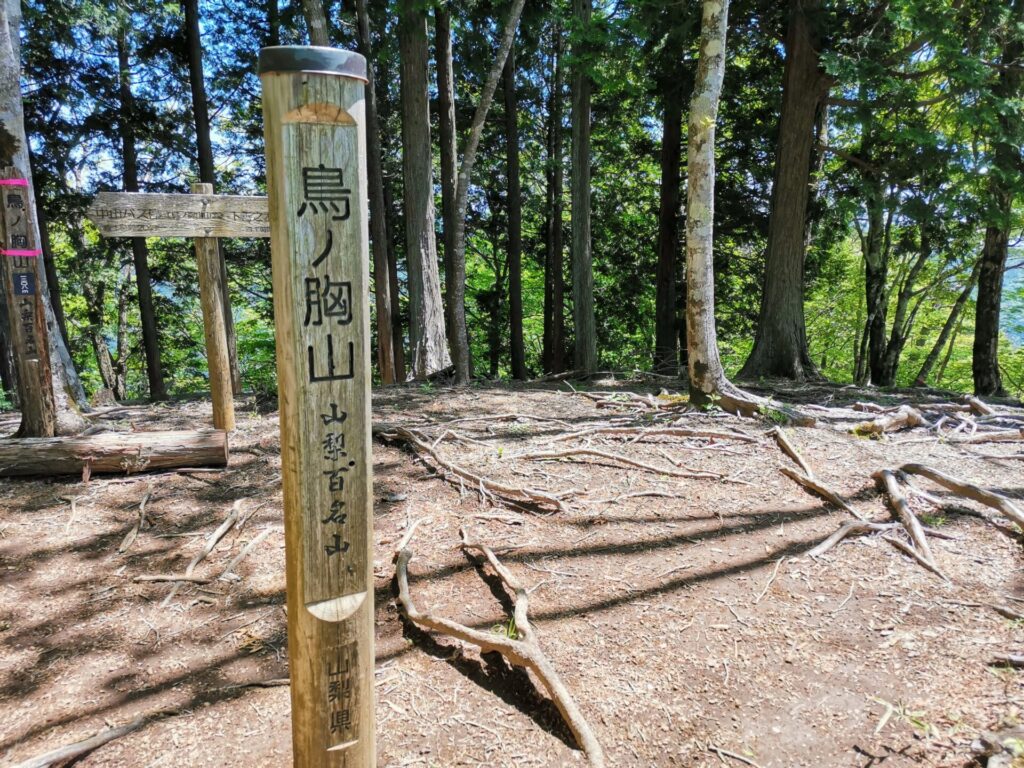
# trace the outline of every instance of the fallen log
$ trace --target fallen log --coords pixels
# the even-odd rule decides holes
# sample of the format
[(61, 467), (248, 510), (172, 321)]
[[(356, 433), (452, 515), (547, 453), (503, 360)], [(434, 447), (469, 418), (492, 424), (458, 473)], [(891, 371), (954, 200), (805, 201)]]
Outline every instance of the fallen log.
[(0, 439), (0, 477), (73, 474), (86, 476), (97, 473), (131, 474), (137, 472), (207, 466), (227, 466), (229, 455), (227, 432), (221, 430), (103, 433), (80, 437)]

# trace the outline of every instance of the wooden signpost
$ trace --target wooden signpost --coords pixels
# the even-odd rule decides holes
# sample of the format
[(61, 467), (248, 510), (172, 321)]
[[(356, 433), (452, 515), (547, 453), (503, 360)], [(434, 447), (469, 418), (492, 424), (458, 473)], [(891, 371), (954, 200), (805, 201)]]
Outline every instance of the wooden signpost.
[(0, 220), (0, 273), (9, 315), (11, 339), (17, 373), (22, 416), (18, 437), (53, 437), (56, 427), (56, 414), (50, 364), (50, 348), (43, 303), (39, 295), (41, 283), (40, 273), (42, 252), (35, 240), (35, 228), (33, 224), (33, 202), (28, 180), (14, 167), (0, 171), (0, 200), (3, 210)]
[(364, 106), (365, 60), (358, 54), (327, 48), (288, 46), (262, 49), (259, 67), (262, 82), (270, 214), (286, 541), (288, 627), (294, 761), (297, 766), (368, 768), (376, 765), (374, 733), (371, 450), (370, 445), (370, 347), (368, 291), (369, 264)]
[(104, 237), (194, 237), (198, 266), (200, 297), (204, 322), (204, 333), (209, 372), (214, 428), (226, 430), (234, 429), (235, 421), (226, 327), (222, 309), (226, 290), (220, 270), (217, 239), (224, 237), (270, 237), (270, 229), (267, 197), (214, 195), (211, 184), (193, 184), (191, 195), (151, 193), (100, 192), (88, 210), (88, 216)]

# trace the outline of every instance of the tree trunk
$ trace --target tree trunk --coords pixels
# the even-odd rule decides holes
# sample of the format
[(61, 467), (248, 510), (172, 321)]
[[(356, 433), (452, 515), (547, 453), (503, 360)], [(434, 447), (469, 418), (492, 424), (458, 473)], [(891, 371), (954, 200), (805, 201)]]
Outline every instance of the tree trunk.
[(0, 291), (0, 380), (9, 403), (16, 409), (20, 407), (20, 399), (18, 393), (18, 383), (16, 366), (14, 360), (10, 321), (5, 292)]
[(410, 313), (410, 337), (413, 378), (424, 379), (451, 364), (446, 344), (445, 326), (437, 262), (428, 86), (427, 19), (417, 0), (400, 0), (399, 36), (401, 64), (401, 88), (404, 195), (403, 205), (406, 234)]
[[(20, 27), (21, 13), (19, 0), (0, 0), (0, 166), (9, 165), (18, 168), (30, 184), (27, 193), (30, 198), (35, 199), (34, 190), (31, 185), (31, 165), (25, 128), (20, 85)], [(43, 305), (48, 332), (57, 425), (57, 434), (75, 434), (87, 426), (80, 410), (87, 407), (85, 394), (66, 345), (58, 329), (54, 310), (50, 301), (46, 269), (40, 271), (39, 295)], [(40, 242), (38, 226), (36, 221), (36, 242)]]
[(465, 277), (466, 223), (469, 187), (485, 120), (512, 45), (525, 0), (513, 0), (494, 59), (471, 122), (459, 171), (456, 192), (456, 207), (454, 225), (453, 291), (451, 297), (454, 322), (452, 354), (457, 384), (468, 384), (471, 374), (470, 350), (465, 315)]
[(104, 284), (95, 285), (87, 278), (82, 281), (82, 294), (86, 304), (86, 315), (89, 323), (88, 333), (104, 388), (110, 391), (113, 397), (117, 398), (117, 379), (111, 354), (104, 333), (104, 316), (105, 288)]
[[(51, 242), (49, 237), (48, 218), (41, 199), (37, 208), (37, 217), (40, 236), (40, 248), (42, 252), (43, 264), (49, 289), (49, 297), (55, 320), (65, 346), (70, 346), (65, 315), (63, 309), (61, 291), (59, 278), (53, 258)], [(33, 187), (38, 189), (35, 178), (33, 177)], [(32, 164), (32, 153), (30, 147), (29, 156)]]
[(434, 11), (435, 19), (435, 59), (437, 68), (438, 118), (440, 153), (440, 179), (442, 203), (443, 261), (445, 277), (445, 315), (447, 336), (450, 349), (454, 351), (457, 342), (454, 335), (457, 323), (455, 315), (455, 246), (454, 242), (457, 186), (457, 130), (455, 112), (453, 57), (450, 23), (450, 10), (447, 2), (439, 2)]
[(370, 214), (370, 228), (374, 273), (375, 306), (377, 323), (377, 355), (382, 384), (386, 386), (396, 383), (395, 359), (393, 346), (391, 282), (389, 273), (387, 220), (384, 201), (381, 145), (376, 104), (375, 81), (369, 20), (366, 0), (356, 0), (356, 4), (359, 50), (367, 61), (367, 83), (365, 92), (367, 149), (368, 191)]
[(267, 16), (268, 32), (266, 46), (276, 46), (280, 45), (280, 13), (279, 0), (267, 0)]
[(228, 438), (223, 429), (206, 431), (109, 433), (69, 438), (34, 438), (15, 440), (0, 440), (0, 477), (106, 473), (123, 474), (164, 469), (211, 466), (224, 467), (228, 462)]
[[(185, 28), (193, 111), (196, 132), (200, 177), (200, 182), (216, 186), (215, 169), (208, 105), (206, 94), (198, 9), (198, 0), (182, 0), (185, 16)], [(218, 240), (218, 258), (221, 282), (224, 288), (222, 306), (226, 335), (233, 394), (238, 395), (242, 390), (242, 378), (237, 352), (237, 338), (231, 306), (229, 281), (222, 245)]]
[[(405, 342), (403, 331), (403, 320), (397, 258), (393, 241), (389, 237), (387, 241), (388, 276), (392, 301), (391, 305), (392, 319), (393, 348), (395, 363), (395, 374), (397, 383), (406, 381)], [(386, 220), (392, 220), (394, 206), (390, 188), (386, 183), (383, 187)]]
[(682, 85), (676, 72), (664, 74), (662, 84), (663, 114), (662, 142), (660, 155), (661, 177), (657, 249), (655, 343), (654, 367), (657, 372), (677, 376), (680, 368), (676, 289), (677, 273), (677, 254), (680, 246), (678, 227), (679, 221), (683, 98)]
[(888, 256), (885, 233), (886, 228), (883, 192), (878, 181), (870, 178), (866, 180), (870, 187), (866, 195), (868, 226), (864, 255), (865, 269), (866, 326), (868, 339), (867, 356), (867, 369), (872, 383), (879, 384), (884, 378), (884, 364), (888, 302), (887, 280), (888, 276)]
[(910, 301), (913, 296), (917, 279), (932, 253), (930, 238), (926, 231), (925, 225), (921, 223), (921, 241), (918, 254), (899, 288), (890, 334), (883, 357), (882, 376), (876, 383), (881, 386), (894, 386), (901, 356), (914, 321), (916, 310), (910, 311)]
[(520, 177), (520, 160), (517, 101), (515, 78), (516, 70), (513, 44), (506, 59), (504, 71), (504, 90), (507, 188), (508, 202), (508, 258), (511, 372), (514, 379), (523, 380), (527, 379), (523, 323), (522, 284), (522, 193)]
[[(166, 400), (166, 390), (164, 385), (156, 319), (152, 296), (152, 291), (148, 260), (148, 250), (145, 238), (132, 238), (132, 248), (148, 377), (150, 397), (154, 400)], [(119, 127), (122, 146), (123, 174), (123, 184), (125, 192), (138, 192), (139, 188), (134, 128), (134, 100), (131, 90), (128, 44), (125, 29), (120, 29), (117, 35), (117, 47), (119, 67), (120, 120)]]
[(786, 56), (774, 180), (772, 191), (763, 294), (754, 347), (740, 374), (744, 378), (775, 376), (799, 380), (815, 373), (807, 345), (803, 301), (807, 214), (812, 156), (816, 137), (815, 126), (819, 103), (826, 93), (830, 80), (821, 68), (818, 39), (809, 16), (821, 4), (817, 1), (791, 0), (785, 43)]
[(306, 21), (310, 45), (325, 47), (330, 47), (330, 39), (327, 21), (322, 0), (301, 0), (303, 15)]
[[(994, 140), (994, 156), (988, 179), (988, 217), (979, 275), (972, 365), (975, 393), (979, 395), (1004, 395), (998, 356), (1002, 291), (1012, 225), (1014, 204), (1020, 184), (1020, 156), (1018, 143), (1014, 140), (1017, 117), (1008, 107), (998, 115), (998, 134)], [(1019, 65), (1024, 52), (1024, 33), (1020, 30), (1024, 19), (1024, 0), (1015, 0), (1006, 28), (1001, 60), (1002, 66), (992, 94), (1000, 101), (1010, 103), (1024, 95), (1024, 71)]]
[(575, 339), (574, 368), (582, 374), (588, 375), (597, 370), (597, 348), (592, 266), (590, 193), (591, 185), (590, 150), (591, 91), (592, 85), (585, 66), (587, 48), (582, 39), (588, 33), (592, 12), (592, 0), (573, 0), (573, 17), (580, 35), (573, 43), (574, 64), (572, 70), (571, 122), (572, 130), (571, 201), (571, 236), (573, 315)]
[(546, 169), (547, 213), (545, 227), (544, 371), (552, 373), (565, 371), (564, 273), (563, 218), (563, 181), (564, 177), (562, 109), (563, 101), (563, 75), (562, 58), (564, 50), (564, 35), (560, 23), (556, 21), (553, 30), (552, 61), (552, 80), (549, 88), (548, 107), (547, 165)]
[(963, 309), (974, 290), (980, 271), (980, 259), (972, 271), (966, 284), (954, 303), (937, 339), (931, 349), (913, 383), (913, 387), (925, 387), (932, 370), (955, 327), (960, 320)]

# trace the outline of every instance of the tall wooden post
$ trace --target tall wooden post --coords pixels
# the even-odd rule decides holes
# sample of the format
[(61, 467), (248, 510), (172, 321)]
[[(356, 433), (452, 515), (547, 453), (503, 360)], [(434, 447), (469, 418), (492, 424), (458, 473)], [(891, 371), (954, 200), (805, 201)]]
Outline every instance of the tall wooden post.
[(270, 215), (286, 541), (288, 628), (294, 760), (296, 766), (371, 768), (376, 764), (374, 734), (371, 450), (370, 445), (370, 348), (368, 290), (368, 219), (364, 109), (365, 58), (357, 54), (328, 48), (284, 46), (263, 49), (260, 54)]
[[(208, 364), (214, 427), (218, 429), (232, 430), (235, 424), (232, 377), (224, 312), (226, 287), (223, 282), (218, 238), (198, 238), (194, 240), (198, 269), (200, 299), (204, 323), (204, 335)], [(209, 183), (193, 183), (191, 189), (192, 194), (213, 195), (213, 185)]]
[(31, 196), (28, 182), (16, 168), (10, 167), (0, 172), (0, 201), (3, 211), (0, 221), (0, 276), (9, 313), (11, 339), (17, 372), (22, 418), (18, 437), (53, 437), (56, 429), (56, 413), (51, 373), (50, 350), (44, 305), (40, 295), (42, 281), (40, 276), (42, 252), (35, 240), (33, 221), (34, 201)]

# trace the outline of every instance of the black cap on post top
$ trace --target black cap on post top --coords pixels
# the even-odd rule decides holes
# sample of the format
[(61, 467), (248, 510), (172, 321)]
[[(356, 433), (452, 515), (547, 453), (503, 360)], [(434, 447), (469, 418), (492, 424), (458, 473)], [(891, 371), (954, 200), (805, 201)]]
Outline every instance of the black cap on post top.
[(335, 74), (367, 81), (367, 71), (365, 57), (355, 52), (327, 47), (309, 46), (273, 46), (260, 49), (257, 72), (261, 75), (272, 72), (309, 72)]

